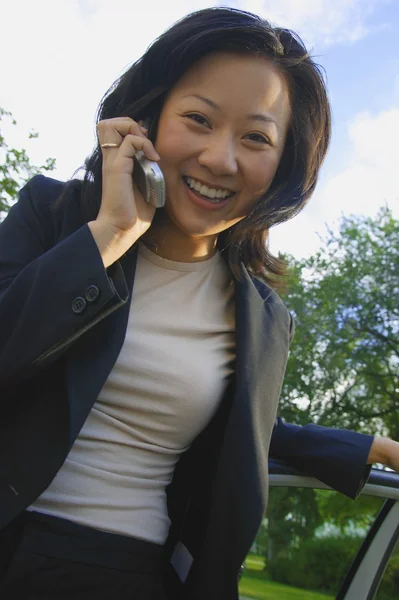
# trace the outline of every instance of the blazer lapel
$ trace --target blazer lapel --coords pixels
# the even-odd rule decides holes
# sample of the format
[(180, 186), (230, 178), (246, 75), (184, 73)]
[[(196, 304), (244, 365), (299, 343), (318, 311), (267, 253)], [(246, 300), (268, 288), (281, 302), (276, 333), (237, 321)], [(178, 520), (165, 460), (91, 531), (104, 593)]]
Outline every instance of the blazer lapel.
[[(124, 341), (129, 317), (130, 301), (118, 309), (94, 326), (75, 344), (68, 355), (67, 380), (70, 419), (69, 436), (69, 448), (73, 444), (118, 357)], [(123, 270), (129, 291), (131, 297), (133, 286), (138, 251), (134, 248), (119, 260), (117, 267)], [(104, 344), (107, 349), (104, 353)]]
[[(237, 573), (253, 541), (265, 512), (267, 501), (267, 480), (268, 451), (288, 356), (290, 317), (286, 308), (275, 292), (263, 285), (261, 289), (265, 293), (262, 297), (242, 264), (243, 280), (236, 285), (236, 390), (229, 414), (213, 487), (210, 515), (204, 544), (199, 557), (195, 560), (187, 582), (193, 598), (206, 596), (209, 600), (234, 597), (237, 581), (231, 579), (231, 575)], [(231, 595), (223, 595), (222, 588), (226, 593), (226, 583), (231, 581)]]

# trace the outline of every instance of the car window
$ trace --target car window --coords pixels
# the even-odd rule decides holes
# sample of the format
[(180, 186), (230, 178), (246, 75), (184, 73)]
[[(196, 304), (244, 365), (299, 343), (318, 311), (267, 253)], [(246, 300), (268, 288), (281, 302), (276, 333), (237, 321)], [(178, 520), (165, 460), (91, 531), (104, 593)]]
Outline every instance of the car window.
[(399, 596), (399, 542), (389, 560), (378, 591), (374, 600), (398, 600)]
[[(272, 487), (270, 491), (268, 511), (258, 535), (245, 562), (245, 566), (240, 583), (240, 593), (242, 597), (263, 600), (278, 598), (282, 600), (334, 600), (346, 573), (356, 555), (383, 503), (383, 499), (369, 496), (361, 496), (355, 502), (334, 491), (309, 488), (281, 487)], [(382, 596), (378, 600), (392, 600)]]

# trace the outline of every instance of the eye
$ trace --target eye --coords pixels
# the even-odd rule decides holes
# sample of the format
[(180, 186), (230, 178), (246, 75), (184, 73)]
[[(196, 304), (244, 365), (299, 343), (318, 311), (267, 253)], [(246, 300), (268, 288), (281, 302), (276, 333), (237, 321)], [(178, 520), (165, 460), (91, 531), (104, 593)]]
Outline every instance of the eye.
[(265, 136), (261, 134), (257, 133), (250, 133), (245, 137), (251, 141), (263, 144), (267, 144), (271, 145), (271, 143), (269, 139)]
[(184, 116), (187, 116), (185, 117), (192, 120), (200, 125), (208, 126), (209, 127), (210, 126), (209, 122), (203, 115), (196, 113), (191, 113)]

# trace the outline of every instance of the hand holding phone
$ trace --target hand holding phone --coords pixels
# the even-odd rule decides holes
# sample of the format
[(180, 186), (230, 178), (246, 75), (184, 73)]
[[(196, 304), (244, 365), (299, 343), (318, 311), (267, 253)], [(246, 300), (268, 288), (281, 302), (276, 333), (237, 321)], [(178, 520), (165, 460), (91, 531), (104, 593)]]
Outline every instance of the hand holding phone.
[[(91, 232), (100, 252), (105, 268), (107, 268), (125, 254), (151, 226), (157, 208), (164, 203), (164, 193), (163, 178), (156, 161), (160, 159), (151, 140), (139, 123), (128, 117), (116, 117), (98, 122), (98, 138), (101, 149), (103, 162), (102, 175), (102, 191), (100, 208), (95, 220), (88, 223)], [(145, 152), (146, 159), (140, 155)]]

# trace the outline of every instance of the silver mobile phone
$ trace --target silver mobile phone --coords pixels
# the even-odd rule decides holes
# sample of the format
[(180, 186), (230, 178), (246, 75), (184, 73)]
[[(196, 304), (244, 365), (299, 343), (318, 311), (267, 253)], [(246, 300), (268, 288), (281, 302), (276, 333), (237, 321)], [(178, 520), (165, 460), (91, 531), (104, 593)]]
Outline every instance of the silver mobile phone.
[(138, 151), (134, 157), (134, 164), (133, 177), (143, 197), (147, 202), (152, 204), (156, 208), (160, 208), (164, 206), (165, 202), (165, 184), (162, 172), (158, 164), (154, 161), (147, 159), (142, 151)]

